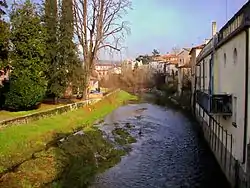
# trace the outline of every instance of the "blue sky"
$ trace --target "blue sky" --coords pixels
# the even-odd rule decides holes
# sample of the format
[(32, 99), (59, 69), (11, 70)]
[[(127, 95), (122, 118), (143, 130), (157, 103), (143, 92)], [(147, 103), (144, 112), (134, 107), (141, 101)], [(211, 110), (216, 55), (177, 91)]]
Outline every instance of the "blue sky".
[[(248, 0), (226, 0), (214, 0), (132, 0), (133, 4), (133, 8), (124, 19), (130, 22), (131, 31), (131, 35), (127, 37), (125, 44), (128, 48), (123, 54), (123, 58), (133, 58), (140, 54), (150, 54), (154, 48), (158, 49), (161, 53), (165, 53), (171, 50), (173, 46), (184, 47), (189, 47), (200, 43), (211, 36), (211, 22), (216, 20), (218, 30), (227, 22), (226, 16), (230, 19)], [(227, 12), (226, 9), (226, 3), (227, 5)]]
[[(120, 53), (111, 55), (108, 53), (101, 53), (101, 59), (114, 59), (119, 60), (127, 58), (134, 58), (141, 54), (150, 54), (154, 48), (159, 50), (162, 54), (169, 52), (174, 46), (183, 47), (191, 47), (194, 45), (202, 43), (205, 39), (211, 37), (211, 25), (212, 21), (216, 21), (218, 30), (248, 1), (246, 0), (131, 0), (132, 4), (133, 10), (129, 11), (127, 16), (124, 17), (125, 20), (130, 22), (131, 34), (126, 39), (124, 45), (128, 48), (122, 52), (122, 58)], [(7, 0), (10, 4), (13, 0)]]

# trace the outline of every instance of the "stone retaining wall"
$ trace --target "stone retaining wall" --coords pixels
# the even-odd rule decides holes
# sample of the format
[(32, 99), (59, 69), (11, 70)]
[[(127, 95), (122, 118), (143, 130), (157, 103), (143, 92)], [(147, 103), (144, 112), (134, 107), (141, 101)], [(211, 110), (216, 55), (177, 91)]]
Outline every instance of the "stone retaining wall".
[(39, 112), (35, 112), (27, 115), (17, 117), (5, 120), (0, 121), (0, 128), (1, 128), (12, 125), (16, 125), (25, 124), (32, 121), (38, 120), (43, 118), (50, 117), (54, 115), (61, 114), (67, 112), (72, 111), (87, 105), (95, 103), (117, 92), (121, 90), (120, 89), (114, 90), (116, 91), (111, 92), (103, 97), (99, 98), (91, 99), (74, 103), (54, 108)]

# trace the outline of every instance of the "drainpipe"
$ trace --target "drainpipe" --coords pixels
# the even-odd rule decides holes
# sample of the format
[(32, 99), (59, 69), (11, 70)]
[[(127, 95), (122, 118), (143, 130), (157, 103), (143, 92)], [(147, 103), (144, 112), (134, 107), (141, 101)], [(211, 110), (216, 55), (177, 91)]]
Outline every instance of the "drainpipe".
[(210, 113), (212, 104), (211, 98), (213, 94), (213, 85), (214, 69), (215, 53), (215, 49), (217, 37), (217, 24), (214, 20), (212, 23), (212, 49), (211, 60), (209, 62), (209, 66), (210, 64), (209, 69), (209, 109), (208, 109)]
[(247, 135), (248, 117), (248, 77), (249, 59), (249, 30), (248, 28), (245, 30), (246, 34), (246, 46), (245, 63), (245, 102), (244, 123), (244, 130), (243, 147), (243, 160), (242, 164), (245, 164), (246, 160), (246, 156), (247, 148), (246, 150), (247, 144)]
[(193, 98), (193, 102), (192, 100), (193, 104), (192, 103), (193, 107), (193, 112), (196, 117), (196, 96), (197, 98), (196, 93), (197, 95), (196, 90), (197, 79), (196, 72), (196, 65), (195, 63), (195, 68), (194, 83)]

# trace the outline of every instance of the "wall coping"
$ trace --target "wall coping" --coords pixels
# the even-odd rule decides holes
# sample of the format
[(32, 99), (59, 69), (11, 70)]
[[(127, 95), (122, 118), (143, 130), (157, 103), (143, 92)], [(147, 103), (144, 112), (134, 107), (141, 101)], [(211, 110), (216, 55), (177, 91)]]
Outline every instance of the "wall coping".
[(50, 109), (44, 110), (43, 111), (35, 112), (25, 115), (7, 119), (0, 121), (0, 129), (11, 125), (15, 125), (26, 124), (29, 122), (41, 119), (48, 117), (50, 117), (54, 115), (61, 114), (78, 109), (84, 106), (89, 104), (93, 104), (119, 91), (120, 91), (120, 89), (116, 89), (118, 90), (115, 90), (102, 97), (98, 98), (85, 100), (83, 101), (79, 101), (74, 103), (68, 104)]

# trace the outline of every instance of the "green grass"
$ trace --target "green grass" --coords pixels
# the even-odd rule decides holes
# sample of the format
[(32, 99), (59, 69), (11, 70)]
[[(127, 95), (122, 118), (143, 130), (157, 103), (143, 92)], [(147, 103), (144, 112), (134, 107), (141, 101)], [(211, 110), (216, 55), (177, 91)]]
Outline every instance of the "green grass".
[(27, 111), (23, 111), (13, 112), (2, 110), (0, 112), (0, 121), (13, 118), (22, 116), (34, 113), (39, 112), (50, 109), (61, 106), (64, 104), (59, 104), (55, 105), (51, 104), (41, 104), (41, 106), (37, 109)]
[(102, 133), (96, 128), (86, 128), (84, 136), (78, 135), (69, 137), (66, 141), (59, 143), (57, 147), (53, 147), (35, 154), (33, 159), (25, 162), (17, 168), (17, 173), (8, 173), (4, 175), (3, 180), (0, 184), (1, 188), (14, 187), (56, 187), (60, 188), (65, 187), (87, 187), (92, 181), (96, 174), (104, 171), (104, 170), (113, 166), (120, 161), (121, 157), (126, 151), (114, 149), (114, 147), (102, 137)]
[[(57, 105), (51, 104), (46, 104), (42, 103), (38, 109), (37, 109), (26, 111), (10, 112), (11, 111), (0, 110), (0, 121), (3, 121), (4, 120), (13, 118), (22, 116), (27, 115), (34, 113), (39, 112), (50, 109), (64, 105), (65, 104), (55, 104)], [(109, 91), (111, 89), (107, 88), (100, 88), (102, 93), (103, 91), (104, 93)], [(72, 100), (72, 102), (75, 101), (80, 101), (78, 100)]]
[(137, 141), (136, 140), (136, 139), (129, 134), (125, 129), (119, 128), (115, 128), (112, 132), (112, 133), (115, 137), (115, 140), (118, 144), (123, 145), (131, 144)]
[[(74, 111), (59, 115), (43, 119), (26, 124), (17, 126), (13, 126), (0, 130), (0, 169), (2, 172), (13, 166), (30, 158), (36, 152), (44, 150), (49, 143), (53, 143), (63, 136), (68, 135), (74, 130), (83, 128), (85, 130), (92, 129), (92, 124), (99, 119), (103, 118), (103, 117), (111, 112), (116, 108), (121, 105), (128, 100), (136, 100), (136, 97), (127, 93), (123, 91), (118, 91), (120, 92), (114, 94), (95, 104), (89, 107), (85, 107)], [(3, 181), (4, 177), (0, 178), (0, 182)], [(1, 184), (0, 187), (4, 187)], [(44, 166), (45, 170), (47, 168)]]

